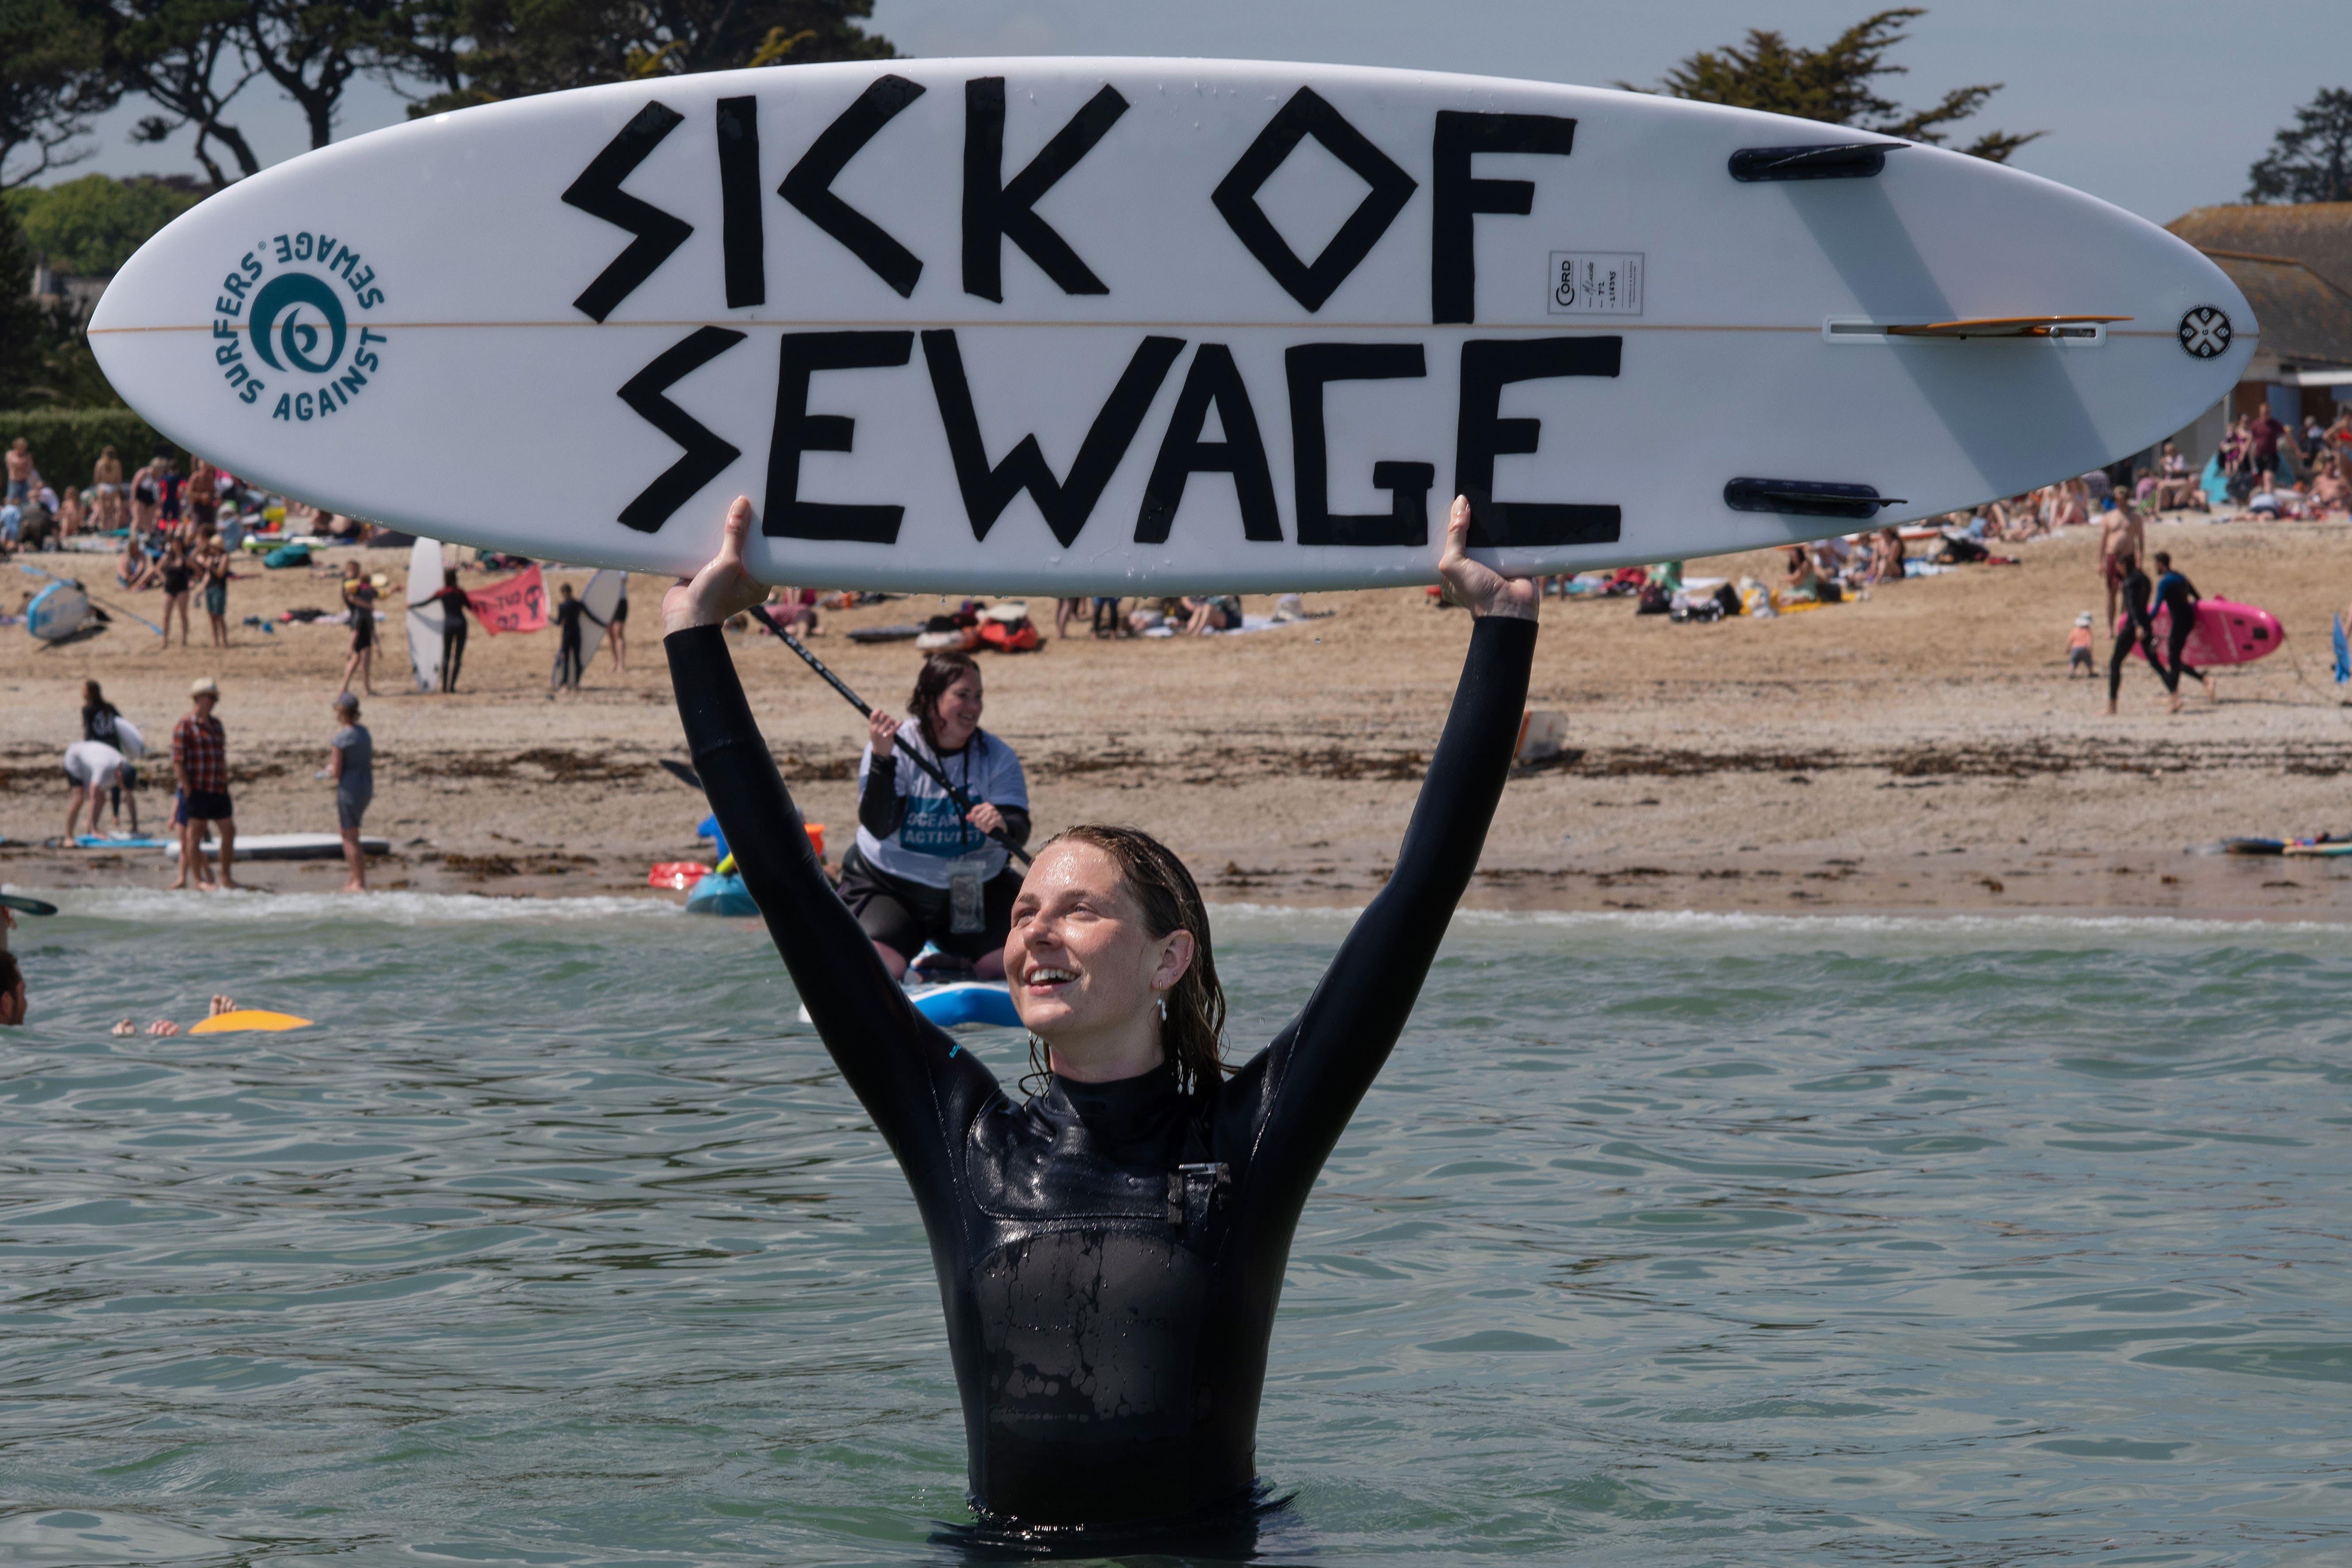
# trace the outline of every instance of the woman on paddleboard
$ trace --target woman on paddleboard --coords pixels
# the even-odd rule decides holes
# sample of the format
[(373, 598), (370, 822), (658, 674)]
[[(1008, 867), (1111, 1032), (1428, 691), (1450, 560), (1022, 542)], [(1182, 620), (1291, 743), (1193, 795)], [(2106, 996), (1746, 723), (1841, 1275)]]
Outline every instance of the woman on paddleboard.
[(1003, 956), (1016, 1009), (1046, 1054), (1045, 1089), (1024, 1101), (908, 1005), (867, 937), (828, 888), (734, 673), (720, 624), (762, 597), (741, 562), (751, 503), (737, 500), (718, 558), (666, 595), (667, 650), (691, 754), (740, 868), (826, 1047), (907, 1173), (931, 1243), (964, 1415), (971, 1506), (994, 1526), (1024, 1529), (1202, 1521), (1250, 1507), (1259, 1396), (1288, 1245), (1316, 1175), (1400, 1034), (1475, 861), (1512, 759), (1537, 631), (1535, 590), (1467, 558), (1468, 504), (1455, 500), (1439, 569), (1475, 618), (1464, 675), (1393, 869), (1300, 1014), (1250, 1061), (1229, 1073), (1219, 1053), (1224, 1005), (1195, 880), (1165, 847), (1132, 828), (1074, 827), (1045, 845), (1021, 886)]
[[(870, 714), (868, 745), (860, 760), (858, 827), (855, 844), (844, 857), (840, 893), (893, 978), (900, 978), (928, 942), (968, 965), (982, 979), (1000, 979), (1011, 910), (1022, 881), (1003, 840), (1024, 847), (1032, 830), (1024, 773), (1013, 747), (979, 727), (984, 703), (982, 670), (967, 654), (947, 651), (930, 657), (918, 676), (904, 723), (877, 708)], [(897, 755), (901, 747), (929, 762), (975, 805), (967, 812), (919, 764)]]

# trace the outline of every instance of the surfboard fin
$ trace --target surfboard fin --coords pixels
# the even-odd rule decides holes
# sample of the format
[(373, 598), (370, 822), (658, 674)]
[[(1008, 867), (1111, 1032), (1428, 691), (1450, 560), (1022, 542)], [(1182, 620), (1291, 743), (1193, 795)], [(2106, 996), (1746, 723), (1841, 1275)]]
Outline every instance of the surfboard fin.
[(1885, 335), (1964, 340), (1977, 338), (2093, 338), (2098, 327), (2134, 319), (2127, 315), (2077, 314), (1967, 319), (1914, 325), (1889, 325), (1881, 329)]
[(1745, 148), (1734, 153), (1727, 163), (1731, 176), (1741, 183), (1874, 177), (1883, 171), (1886, 153), (1908, 147), (1906, 142), (1885, 141), (1804, 146)]
[(1739, 477), (1727, 482), (1723, 494), (1727, 505), (1734, 510), (1870, 520), (1884, 507), (1907, 504), (1904, 498), (1885, 497), (1869, 485)]

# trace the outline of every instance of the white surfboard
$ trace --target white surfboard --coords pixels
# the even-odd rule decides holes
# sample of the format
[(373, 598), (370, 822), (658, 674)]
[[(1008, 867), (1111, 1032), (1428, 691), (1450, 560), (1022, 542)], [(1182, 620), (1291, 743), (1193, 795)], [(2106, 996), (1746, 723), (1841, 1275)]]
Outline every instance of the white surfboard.
[[(233, 850), (236, 860), (274, 860), (331, 859), (342, 856), (341, 837), (333, 833), (291, 833), (282, 834), (238, 835)], [(380, 856), (389, 852), (389, 841), (383, 837), (362, 834), (360, 843), (364, 855)], [(168, 858), (179, 859), (182, 847), (175, 840), (165, 848)], [(204, 842), (207, 853), (216, 854), (219, 847), (217, 838), (209, 837)]]
[(431, 693), (438, 689), (446, 652), (446, 609), (430, 602), (444, 584), (445, 570), (440, 540), (418, 536), (412, 550), (405, 585), (406, 624), (415, 689), (420, 693)]
[(488, 104), (360, 136), (246, 179), (177, 218), (117, 273), (90, 331), (109, 379), (163, 433), (274, 488), (436, 537), (583, 563), (685, 573), (709, 556), (730, 499), (753, 500), (757, 574), (793, 584), (1057, 594), (1336, 587), (1430, 580), (1450, 496), (1473, 496), (1479, 544), (1507, 569), (1542, 573), (1697, 555), (1921, 518), (2078, 473), (2173, 435), (2235, 384), (2258, 335), (2245, 300), (2209, 259), (2148, 223), (2074, 191), (1976, 158), (1833, 126), (1640, 94), (1435, 73), (1258, 62), (1019, 58), (847, 63), (664, 79)]
[(603, 644), (614, 613), (625, 596), (628, 574), (625, 571), (608, 569), (597, 571), (580, 592), (586, 615), (582, 629), (583, 671), (592, 665)]
[(89, 597), (78, 584), (55, 580), (37, 592), (28, 603), (25, 616), (26, 627), (35, 638), (47, 642), (57, 643), (76, 635), (89, 621), (92, 612)]

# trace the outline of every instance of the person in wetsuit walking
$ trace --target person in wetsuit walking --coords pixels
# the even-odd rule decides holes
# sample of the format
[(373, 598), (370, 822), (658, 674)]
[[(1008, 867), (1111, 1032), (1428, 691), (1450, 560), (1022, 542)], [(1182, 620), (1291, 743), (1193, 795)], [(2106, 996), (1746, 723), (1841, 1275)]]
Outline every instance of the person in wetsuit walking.
[(1250, 1505), (1259, 1401), (1288, 1245), (1318, 1172), (1399, 1037), (1477, 858), (1516, 745), (1537, 629), (1534, 585), (1504, 578), (1465, 554), (1470, 509), (1456, 500), (1440, 571), (1475, 616), (1463, 678), (1393, 869), (1302, 1011), (1256, 1057), (1229, 1074), (1218, 1055), (1224, 1005), (1198, 888), (1172, 853), (1136, 829), (1072, 827), (1041, 849), (1016, 898), (1003, 958), (1015, 1006), (1045, 1055), (1043, 1091), (1016, 1100), (971, 1053), (914, 1010), (824, 877), (741, 690), (720, 626), (762, 596), (740, 559), (751, 503), (736, 500), (719, 557), (666, 596), (667, 650), (694, 764), (811, 1019), (908, 1179), (930, 1243), (965, 1422), (971, 1506), (997, 1527), (1094, 1527), (1214, 1518)]
[(2178, 713), (2181, 706), (2178, 684), (2184, 674), (2201, 681), (2210, 701), (2218, 703), (2218, 691), (2210, 674), (2184, 665), (2184, 646), (2196, 628), (2196, 607), (2202, 598), (2189, 580), (2174, 567), (2168, 552), (2158, 552), (2153, 559), (2160, 573), (2154, 589), (2155, 606), (2169, 612), (2166, 653), (2160, 663), (2168, 670), (2166, 679), (2171, 712)]
[(2115, 557), (2116, 584), (2120, 593), (2124, 619), (2115, 637), (2108, 670), (2107, 716), (2116, 716), (2122, 673), (2125, 662), (2137, 647), (2147, 648), (2148, 659), (2170, 692), (2175, 681), (2159, 657), (2151, 618), (2152, 584), (2138, 565), (2136, 555), (2127, 550)]

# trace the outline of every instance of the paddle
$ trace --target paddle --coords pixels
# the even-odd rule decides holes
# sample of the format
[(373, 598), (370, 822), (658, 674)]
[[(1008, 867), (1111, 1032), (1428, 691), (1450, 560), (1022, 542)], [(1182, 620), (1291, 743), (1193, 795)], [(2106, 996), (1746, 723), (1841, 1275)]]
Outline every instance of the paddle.
[[(862, 717), (869, 717), (874, 710), (761, 605), (754, 605), (751, 612), (817, 674), (859, 711)], [(939, 785), (960, 809), (968, 814), (977, 806), (969, 795), (951, 783), (937, 765), (910, 748), (902, 752)], [(1001, 830), (990, 832), (986, 836), (1001, 843), (1018, 864), (1027, 866), (1033, 857)]]
[(37, 916), (53, 916), (59, 912), (58, 907), (47, 901), (21, 895), (0, 893), (0, 906), (23, 913)]
[(688, 763), (674, 759), (660, 759), (660, 765), (687, 786), (701, 792), (705, 787), (698, 774)]

